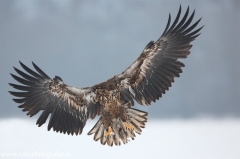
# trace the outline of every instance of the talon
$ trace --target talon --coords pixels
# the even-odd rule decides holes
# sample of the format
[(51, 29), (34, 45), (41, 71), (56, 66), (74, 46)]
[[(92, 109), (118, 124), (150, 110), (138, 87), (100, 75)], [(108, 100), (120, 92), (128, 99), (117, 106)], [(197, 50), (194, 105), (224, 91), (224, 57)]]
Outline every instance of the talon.
[(109, 127), (107, 133), (106, 132), (105, 137), (110, 136), (112, 132), (113, 132), (111, 127)]
[(124, 122), (125, 127), (132, 131), (133, 129), (134, 131), (134, 127), (130, 125), (126, 122)]

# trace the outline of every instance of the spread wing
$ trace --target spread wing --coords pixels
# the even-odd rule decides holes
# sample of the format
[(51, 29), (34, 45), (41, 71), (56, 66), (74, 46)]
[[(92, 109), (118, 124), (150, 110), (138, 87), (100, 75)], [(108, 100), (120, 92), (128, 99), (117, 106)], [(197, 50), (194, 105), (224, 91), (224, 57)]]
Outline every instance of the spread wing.
[(144, 105), (150, 105), (153, 100), (154, 102), (171, 87), (171, 83), (174, 82), (174, 77), (179, 77), (179, 75), (182, 71), (181, 67), (184, 67), (184, 64), (177, 59), (182, 58), (186, 58), (190, 53), (189, 49), (193, 46), (189, 43), (192, 41), (199, 35), (198, 32), (203, 28), (192, 30), (197, 26), (201, 19), (200, 19), (192, 25), (190, 25), (194, 16), (195, 10), (188, 19), (189, 7), (187, 10), (181, 21), (178, 23), (181, 12), (181, 5), (176, 18), (170, 28), (171, 17), (170, 14), (166, 28), (161, 37), (155, 42), (151, 41), (145, 48), (141, 54), (134, 63), (127, 68), (122, 74), (116, 76), (120, 83), (121, 89), (121, 97), (123, 101), (128, 102), (132, 102), (133, 97), (139, 104)]
[(69, 86), (63, 83), (62, 79), (57, 76), (53, 79), (52, 79), (41, 70), (37, 65), (33, 63), (33, 65), (37, 72), (32, 70), (20, 62), (20, 64), (27, 73), (31, 74), (29, 75), (23, 72), (16, 68), (14, 68), (15, 70), (21, 77), (11, 74), (13, 78), (23, 85), (9, 84), (16, 89), (21, 90), (21, 92), (9, 92), (14, 96), (21, 98), (16, 99), (12, 99), (17, 103), (22, 103), (18, 108), (23, 108), (23, 111), (27, 111), (29, 116), (33, 116), (39, 112), (42, 111), (42, 112), (38, 119), (36, 124), (40, 126), (45, 123), (50, 113), (51, 115), (48, 126), (49, 131), (52, 127), (54, 131), (58, 131), (69, 134), (81, 134), (86, 122), (87, 118), (94, 118), (95, 116), (100, 114), (100, 105), (94, 102), (95, 95), (90, 87), (86, 88), (78, 88)]

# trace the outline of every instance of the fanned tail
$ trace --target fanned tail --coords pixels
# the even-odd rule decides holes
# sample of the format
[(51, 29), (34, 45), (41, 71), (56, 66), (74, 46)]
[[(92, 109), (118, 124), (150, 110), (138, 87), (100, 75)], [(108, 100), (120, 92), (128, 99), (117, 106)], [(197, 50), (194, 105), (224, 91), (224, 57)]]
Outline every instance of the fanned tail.
[(113, 142), (116, 145), (121, 145), (121, 140), (124, 144), (128, 143), (130, 137), (133, 141), (135, 137), (135, 132), (139, 134), (141, 134), (142, 130), (141, 128), (145, 128), (145, 122), (147, 122), (147, 118), (145, 117), (149, 114), (148, 113), (143, 111), (131, 108), (127, 108), (127, 112), (128, 118), (125, 122), (120, 118), (112, 120), (110, 128), (105, 128), (105, 127), (102, 122), (101, 117), (95, 125), (88, 133), (88, 135), (90, 135), (94, 134), (94, 140), (96, 141), (100, 140), (101, 144), (105, 145), (107, 142), (107, 145), (112, 146), (113, 146)]

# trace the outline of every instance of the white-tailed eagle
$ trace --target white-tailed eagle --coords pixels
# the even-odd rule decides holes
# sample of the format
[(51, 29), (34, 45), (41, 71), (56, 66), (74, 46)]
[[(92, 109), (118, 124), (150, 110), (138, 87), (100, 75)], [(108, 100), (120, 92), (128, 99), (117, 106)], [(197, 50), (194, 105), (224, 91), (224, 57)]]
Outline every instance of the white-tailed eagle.
[(181, 5), (176, 18), (170, 26), (171, 18), (170, 13), (166, 28), (160, 38), (156, 41), (150, 41), (146, 46), (143, 51), (133, 64), (120, 74), (113, 77), (104, 82), (95, 85), (91, 87), (78, 88), (66, 85), (60, 77), (56, 76), (52, 79), (37, 66), (36, 64), (32, 63), (35, 71), (20, 62), (20, 64), (26, 73), (14, 67), (15, 71), (21, 76), (19, 77), (13, 74), (10, 76), (23, 85), (9, 84), (14, 88), (22, 92), (17, 92), (9, 91), (12, 95), (21, 98), (13, 99), (16, 103), (20, 103), (19, 107), (31, 117), (40, 112), (42, 112), (36, 123), (39, 127), (45, 123), (51, 113), (48, 125), (48, 130), (52, 129), (57, 132), (80, 135), (86, 123), (87, 119), (92, 119), (99, 114), (100, 118), (93, 128), (88, 133), (88, 135), (94, 134), (94, 141), (100, 140), (101, 144), (112, 146), (113, 144), (120, 145), (122, 141), (125, 145), (130, 138), (134, 139), (136, 133), (141, 134), (142, 128), (144, 128), (148, 113), (131, 107), (134, 106), (134, 100), (142, 105), (150, 105), (161, 97), (174, 81), (174, 77), (178, 77), (182, 71), (181, 67), (185, 65), (177, 59), (182, 58), (186, 58), (190, 53), (191, 46), (190, 42), (200, 35), (199, 31), (203, 28), (193, 29), (197, 26), (201, 19), (191, 25), (195, 12), (194, 10), (188, 19), (189, 7), (183, 17), (179, 22), (181, 11)]

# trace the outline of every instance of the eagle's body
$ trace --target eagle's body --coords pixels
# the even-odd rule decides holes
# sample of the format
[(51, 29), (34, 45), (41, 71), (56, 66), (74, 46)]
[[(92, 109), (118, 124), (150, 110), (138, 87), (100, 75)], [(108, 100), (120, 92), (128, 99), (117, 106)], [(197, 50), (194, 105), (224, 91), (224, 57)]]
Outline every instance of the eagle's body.
[(132, 108), (134, 105), (134, 100), (143, 105), (149, 105), (159, 99), (171, 85), (174, 81), (174, 77), (178, 77), (182, 71), (181, 67), (185, 65), (177, 59), (180, 58), (186, 58), (191, 47), (190, 42), (194, 40), (197, 36), (202, 27), (194, 31), (192, 31), (197, 25), (200, 20), (190, 26), (194, 13), (187, 19), (189, 8), (179, 23), (178, 22), (181, 12), (181, 6), (173, 24), (169, 28), (171, 19), (170, 16), (165, 30), (160, 38), (156, 42), (150, 41), (135, 62), (120, 74), (113, 77), (104, 82), (95, 85), (91, 87), (79, 88), (66, 85), (60, 77), (56, 76), (52, 79), (41, 70), (37, 65), (33, 64), (36, 71), (34, 71), (20, 62), (21, 65), (28, 74), (25, 73), (16, 68), (14, 68), (19, 75), (23, 78), (10, 74), (15, 79), (24, 85), (9, 84), (16, 89), (24, 91), (22, 92), (9, 92), (20, 99), (12, 99), (18, 103), (23, 103), (19, 106), (24, 111), (28, 111), (27, 115), (33, 116), (42, 110), (42, 113), (37, 121), (37, 125), (40, 126), (45, 123), (50, 113), (51, 115), (48, 126), (49, 131), (52, 127), (54, 131), (77, 135), (81, 134), (87, 119), (93, 118), (97, 115), (101, 116), (95, 126), (89, 131), (89, 135), (94, 134), (94, 141), (100, 140), (103, 145), (107, 144), (111, 146), (115, 143), (116, 145), (120, 145), (122, 140), (124, 144), (128, 142), (128, 138), (134, 139), (136, 132), (140, 134), (145, 125), (148, 113)]

